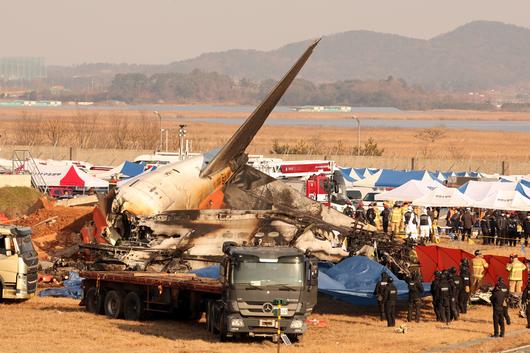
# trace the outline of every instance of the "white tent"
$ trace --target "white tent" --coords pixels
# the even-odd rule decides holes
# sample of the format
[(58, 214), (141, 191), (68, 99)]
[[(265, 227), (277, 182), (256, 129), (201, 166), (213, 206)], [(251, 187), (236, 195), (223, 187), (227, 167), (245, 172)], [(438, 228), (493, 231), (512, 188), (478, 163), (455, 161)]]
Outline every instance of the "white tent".
[(80, 168), (74, 165), (39, 165), (38, 168), (42, 179), (36, 178), (37, 182), (42, 181), (48, 186), (57, 187), (61, 186), (70, 187), (99, 188), (108, 188), (109, 184), (108, 182), (97, 178), (90, 175), (81, 170)]
[(432, 186), (430, 183), (416, 180), (411, 180), (400, 186), (400, 187), (375, 195), (375, 199), (384, 201), (388, 200), (393, 201), (413, 201), (417, 199), (422, 197), (432, 191)]
[(419, 206), (442, 207), (466, 207), (471, 206), (473, 201), (460, 192), (458, 189), (445, 187), (446, 186), (439, 186), (427, 194), (422, 197), (418, 199), (414, 200), (414, 204)]
[(461, 187), (459, 189), (465, 196), (472, 200), (476, 201), (480, 201), (484, 199), (493, 193), (497, 191), (514, 191), (517, 183), (509, 182), (495, 182), (473, 181), (469, 181)]
[(487, 197), (480, 201), (473, 203), (473, 207), (481, 208), (494, 209), (514, 211), (530, 211), (530, 199), (526, 198), (520, 193), (514, 190), (497, 190), (488, 195)]

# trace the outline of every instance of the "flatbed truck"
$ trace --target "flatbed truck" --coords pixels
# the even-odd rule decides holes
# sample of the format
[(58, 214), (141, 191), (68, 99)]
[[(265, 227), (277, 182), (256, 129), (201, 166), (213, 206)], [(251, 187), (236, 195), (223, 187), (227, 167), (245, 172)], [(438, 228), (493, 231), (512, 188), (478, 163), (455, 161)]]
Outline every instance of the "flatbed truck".
[[(83, 279), (84, 297), (81, 302), (88, 312), (105, 315), (111, 318), (123, 318), (129, 320), (142, 320), (148, 312), (165, 312), (183, 319), (199, 320), (206, 313), (206, 327), (212, 333), (218, 335), (221, 341), (231, 338), (245, 335), (271, 337), (275, 340), (279, 339), (278, 329), (292, 341), (297, 341), (307, 328), (306, 319), (311, 313), (316, 302), (318, 270), (317, 265), (309, 255), (296, 248), (288, 247), (244, 247), (226, 243), (223, 247), (224, 258), (219, 266), (219, 278), (206, 278), (191, 274), (174, 274), (139, 272), (109, 271), (86, 271), (79, 273)], [(278, 302), (283, 304), (278, 310), (277, 306)]]

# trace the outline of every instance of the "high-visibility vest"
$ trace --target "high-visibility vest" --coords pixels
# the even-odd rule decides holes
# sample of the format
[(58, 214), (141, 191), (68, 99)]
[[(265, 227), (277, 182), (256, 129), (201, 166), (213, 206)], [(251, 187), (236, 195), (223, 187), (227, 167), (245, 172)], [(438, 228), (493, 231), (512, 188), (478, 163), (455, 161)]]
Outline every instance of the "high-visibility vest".
[(476, 256), (478, 257), (474, 257), (471, 261), (472, 265), (472, 273), (474, 277), (478, 278), (482, 278), (484, 277), (485, 269), (488, 268), (488, 264), (483, 258)]
[(512, 281), (522, 281), (523, 275), (523, 273), (526, 268), (526, 266), (521, 262), (517, 259), (514, 259), (512, 263), (508, 263), (506, 266), (506, 270), (510, 272), (509, 276), (509, 280)]
[(391, 222), (396, 223), (400, 223), (402, 218), (401, 209), (397, 208), (393, 208), (391, 216)]

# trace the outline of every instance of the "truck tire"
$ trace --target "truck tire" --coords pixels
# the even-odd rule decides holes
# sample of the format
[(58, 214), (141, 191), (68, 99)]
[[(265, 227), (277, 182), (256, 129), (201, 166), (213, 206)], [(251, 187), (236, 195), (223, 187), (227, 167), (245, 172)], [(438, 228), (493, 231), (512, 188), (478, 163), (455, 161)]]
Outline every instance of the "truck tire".
[(101, 296), (99, 296), (95, 287), (91, 287), (86, 291), (85, 296), (85, 307), (86, 311), (95, 314), (102, 314), (103, 312), (103, 307), (102, 303)]
[(123, 312), (125, 320), (134, 320), (139, 321), (144, 318), (144, 305), (142, 300), (139, 295), (135, 292), (129, 292), (125, 297), (123, 305)]
[(104, 305), (104, 309), (105, 315), (111, 318), (117, 319), (121, 317), (123, 313), (123, 295), (119, 291), (113, 290), (109, 290), (105, 296)]
[(227, 330), (227, 323), (226, 314), (223, 312), (222, 312), (219, 319), (219, 329), (218, 333), (220, 342), (226, 342), (228, 341)]

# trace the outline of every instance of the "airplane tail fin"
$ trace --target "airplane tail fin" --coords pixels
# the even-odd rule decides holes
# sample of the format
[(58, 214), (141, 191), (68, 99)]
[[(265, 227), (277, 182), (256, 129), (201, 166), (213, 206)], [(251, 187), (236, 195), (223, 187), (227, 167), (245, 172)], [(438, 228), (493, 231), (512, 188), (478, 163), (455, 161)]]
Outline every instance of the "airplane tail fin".
[(272, 90), (266, 98), (254, 111), (205, 168), (201, 172), (200, 176), (203, 177), (210, 175), (222, 169), (232, 160), (242, 155), (267, 118), (310, 56), (320, 40), (319, 38), (311, 44), (283, 78)]

